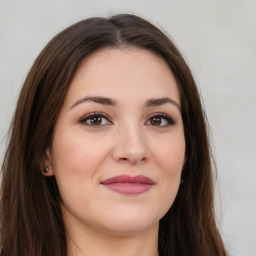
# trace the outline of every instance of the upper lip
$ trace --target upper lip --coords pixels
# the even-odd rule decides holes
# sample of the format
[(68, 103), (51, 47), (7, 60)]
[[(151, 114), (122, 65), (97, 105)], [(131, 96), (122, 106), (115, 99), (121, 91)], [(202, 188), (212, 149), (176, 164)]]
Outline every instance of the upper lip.
[(102, 181), (101, 184), (107, 185), (115, 183), (121, 183), (142, 184), (148, 184), (153, 185), (156, 183), (153, 180), (146, 176), (142, 175), (133, 176), (127, 175), (118, 175)]

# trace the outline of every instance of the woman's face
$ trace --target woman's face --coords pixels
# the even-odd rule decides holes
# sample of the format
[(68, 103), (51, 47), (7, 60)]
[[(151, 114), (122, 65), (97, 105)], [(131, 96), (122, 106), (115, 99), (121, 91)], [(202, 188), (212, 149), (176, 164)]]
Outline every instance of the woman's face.
[(102, 232), (119, 234), (143, 231), (158, 227), (159, 221), (171, 206), (179, 189), (181, 172), (184, 160), (185, 144), (183, 125), (180, 109), (180, 97), (177, 84), (168, 66), (161, 58), (146, 50), (131, 48), (123, 50), (108, 48), (92, 54), (81, 63), (72, 81), (56, 124), (53, 137), (53, 144), (51, 149), (47, 150), (48, 159), (46, 163), (52, 167), (46, 175), (55, 175), (61, 198), (61, 208), (66, 226), (75, 229), (84, 229)]

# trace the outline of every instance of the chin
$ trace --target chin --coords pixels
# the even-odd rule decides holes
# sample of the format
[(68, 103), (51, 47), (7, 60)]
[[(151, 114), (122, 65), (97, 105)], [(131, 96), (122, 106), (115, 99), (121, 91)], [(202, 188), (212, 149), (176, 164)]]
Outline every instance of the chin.
[(159, 221), (164, 214), (159, 215), (159, 217), (154, 211), (148, 212), (150, 211), (142, 211), (138, 209), (131, 209), (133, 210), (128, 210), (124, 212), (123, 211), (119, 212), (115, 212), (115, 214), (105, 214), (105, 219), (103, 225), (106, 230), (110, 233), (127, 234), (137, 232), (142, 232), (149, 229), (157, 227), (158, 228)]

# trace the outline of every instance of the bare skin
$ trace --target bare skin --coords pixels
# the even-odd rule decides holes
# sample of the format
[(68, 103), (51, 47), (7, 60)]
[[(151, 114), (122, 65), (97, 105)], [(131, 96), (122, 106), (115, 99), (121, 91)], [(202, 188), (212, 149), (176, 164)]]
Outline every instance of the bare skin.
[[(172, 205), (178, 191), (185, 152), (185, 143), (183, 125), (180, 108), (180, 97), (177, 84), (167, 64), (159, 57), (149, 51), (135, 48), (119, 49), (107, 48), (92, 54), (81, 63), (72, 81), (55, 127), (52, 147), (47, 150), (46, 166), (52, 166), (46, 176), (54, 175), (56, 179), (62, 200), (61, 207), (68, 236), (68, 256), (107, 255), (137, 256), (158, 256), (158, 229), (160, 220)], [(131, 177), (142, 176), (151, 180), (153, 184), (142, 184), (118, 183), (118, 190), (113, 190), (103, 182), (119, 175), (125, 175)], [(142, 190), (138, 192), (138, 186), (142, 186)], [(147, 188), (144, 192), (143, 186)]]

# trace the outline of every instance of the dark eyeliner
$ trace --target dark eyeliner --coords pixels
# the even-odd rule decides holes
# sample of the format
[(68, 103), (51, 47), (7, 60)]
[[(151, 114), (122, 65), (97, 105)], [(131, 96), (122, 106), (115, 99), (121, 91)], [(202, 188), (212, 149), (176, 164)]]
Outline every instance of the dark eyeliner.
[(173, 118), (168, 115), (164, 114), (160, 114), (162, 115), (158, 116), (167, 120), (169, 124), (174, 125), (176, 124), (176, 122)]
[(157, 118), (161, 118), (167, 121), (168, 123), (168, 125), (162, 126), (155, 126), (158, 127), (166, 127), (170, 125), (171, 127), (171, 125), (175, 125), (177, 123), (173, 118), (166, 114), (162, 113), (154, 113), (156, 114), (152, 114), (148, 119), (149, 120), (155, 117)]
[(89, 126), (93, 126), (94, 125), (86, 124), (86, 121), (90, 119), (90, 118), (97, 117), (97, 116), (105, 118), (109, 122), (111, 123), (111, 121), (110, 121), (108, 116), (100, 112), (92, 112), (94, 113), (90, 113), (83, 116), (78, 120), (79, 123), (84, 124)]

